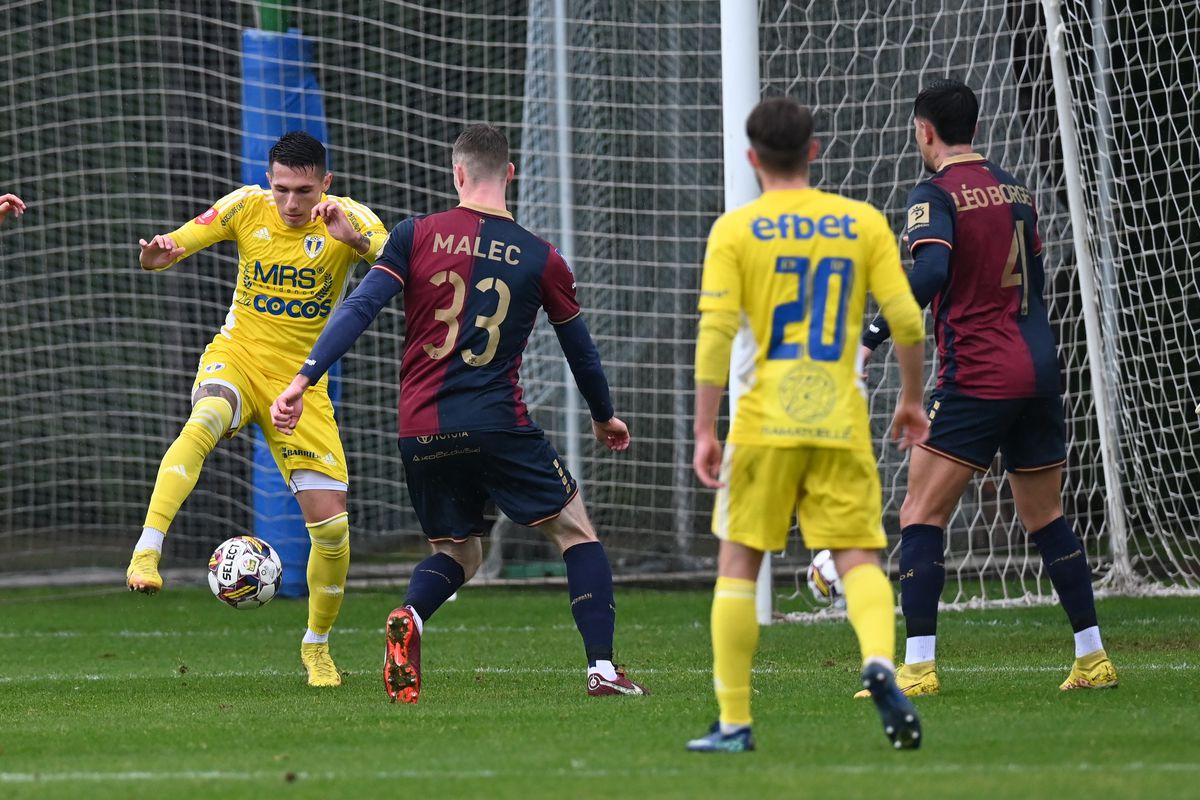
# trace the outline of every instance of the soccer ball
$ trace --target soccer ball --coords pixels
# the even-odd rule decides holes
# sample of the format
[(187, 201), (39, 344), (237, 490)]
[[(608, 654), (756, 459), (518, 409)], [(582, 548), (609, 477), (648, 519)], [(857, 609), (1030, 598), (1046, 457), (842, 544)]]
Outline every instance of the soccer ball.
[(261, 539), (249, 536), (237, 536), (224, 541), (213, 553), (209, 561), (208, 581), (213, 594), (219, 599), (236, 609), (256, 608), (267, 603), (277, 592), (281, 584), (283, 571), (279, 557), (270, 545)]
[(841, 579), (837, 572), (831, 552), (827, 550), (822, 550), (815, 555), (807, 571), (807, 583), (815, 599), (821, 602), (840, 608), (844, 607), (845, 601)]

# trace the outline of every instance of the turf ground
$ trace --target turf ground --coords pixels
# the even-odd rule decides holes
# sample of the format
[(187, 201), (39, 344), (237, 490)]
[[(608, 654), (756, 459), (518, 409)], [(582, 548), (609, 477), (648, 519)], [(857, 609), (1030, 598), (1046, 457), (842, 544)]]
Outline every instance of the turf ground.
[(1200, 629), (1196, 599), (1106, 600), (1099, 610), (1123, 682), (1117, 691), (1060, 694), (1056, 688), (1070, 660), (1070, 634), (1058, 608), (948, 614), (941, 623), (943, 696), (919, 701), (927, 738), (920, 752), (891, 752), (869, 702), (850, 700), (858, 676), (855, 643), (845, 623), (775, 626), (764, 630), (755, 679), (757, 753), (736, 756), (685, 754), (683, 740), (704, 731), (715, 715), (708, 666), (708, 592), (619, 592), (618, 656), (654, 692), (649, 698), (586, 698), (579, 642), (562, 592), (546, 590), (468, 590), (428, 624), (423, 642), (425, 682), (419, 706), (388, 705), (380, 676), (383, 622), (398, 593), (355, 592), (348, 597), (332, 650), (347, 678), (340, 689), (316, 691), (304, 685), (296, 651), (306, 612), (301, 602), (281, 600), (249, 613), (231, 611), (200, 589), (179, 589), (154, 598), (120, 593), (62, 595), (29, 590), (0, 592), (0, 797), (275, 797), (552, 798), (1055, 798), (1200, 797)]

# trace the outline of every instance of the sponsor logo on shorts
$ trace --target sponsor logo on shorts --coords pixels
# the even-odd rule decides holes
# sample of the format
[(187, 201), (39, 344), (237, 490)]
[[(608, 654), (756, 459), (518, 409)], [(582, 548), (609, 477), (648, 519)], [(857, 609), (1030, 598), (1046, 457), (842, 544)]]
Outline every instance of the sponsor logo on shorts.
[(211, 373), (219, 371), (225, 368), (226, 365), (223, 363), (214, 363), (204, 367), (203, 372), (207, 373)]
[(194, 222), (200, 225), (210, 225), (216, 218), (218, 213), (216, 207), (210, 207), (207, 211), (195, 218)]
[(318, 460), (319, 458), (315, 452), (294, 448), (286, 445), (280, 448), (281, 457), (285, 459), (291, 457), (304, 457)]
[(461, 447), (452, 450), (442, 451), (431, 453), (427, 455), (414, 455), (411, 462), (423, 462), (470, 454), (479, 454), (482, 448)]
[(802, 424), (814, 424), (826, 418), (836, 403), (837, 393), (835, 382), (824, 368), (810, 364), (800, 364), (786, 374), (780, 384), (779, 399), (784, 409), (793, 420)]
[(416, 438), (419, 444), (429, 444), (435, 441), (444, 441), (469, 438), (469, 432), (456, 432), (450, 433), (432, 435), (418, 436)]

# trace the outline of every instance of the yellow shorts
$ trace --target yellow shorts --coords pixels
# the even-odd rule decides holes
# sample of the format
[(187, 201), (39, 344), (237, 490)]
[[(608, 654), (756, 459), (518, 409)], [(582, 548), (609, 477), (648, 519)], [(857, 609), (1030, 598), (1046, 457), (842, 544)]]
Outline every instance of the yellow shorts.
[(784, 550), (794, 513), (806, 546), (811, 549), (881, 549), (887, 544), (881, 521), (881, 491), (875, 458), (869, 450), (812, 447), (784, 448), (727, 444), (720, 476), (726, 487), (717, 491), (712, 530), (719, 537), (763, 552)]
[(303, 414), (293, 434), (289, 436), (279, 433), (272, 423), (270, 409), (275, 399), (291, 381), (265, 374), (237, 351), (215, 340), (208, 345), (201, 358), (192, 392), (203, 385), (216, 384), (231, 389), (238, 396), (238, 407), (227, 437), (231, 437), (249, 422), (256, 423), (263, 432), (266, 443), (285, 481), (290, 481), (293, 471), (302, 469), (315, 471), (348, 485), (348, 475), (343, 451), (331, 401), (324, 382), (311, 388), (305, 393)]

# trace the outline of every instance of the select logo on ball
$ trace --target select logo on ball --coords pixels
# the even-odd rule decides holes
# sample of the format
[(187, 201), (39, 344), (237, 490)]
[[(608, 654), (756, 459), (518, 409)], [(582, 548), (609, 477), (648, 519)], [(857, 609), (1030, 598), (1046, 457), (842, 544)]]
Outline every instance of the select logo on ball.
[(275, 596), (282, 582), (283, 568), (278, 556), (268, 543), (255, 537), (239, 536), (223, 542), (214, 552), (210, 559), (208, 576), (210, 588), (216, 597), (236, 609), (256, 608), (266, 603)]

